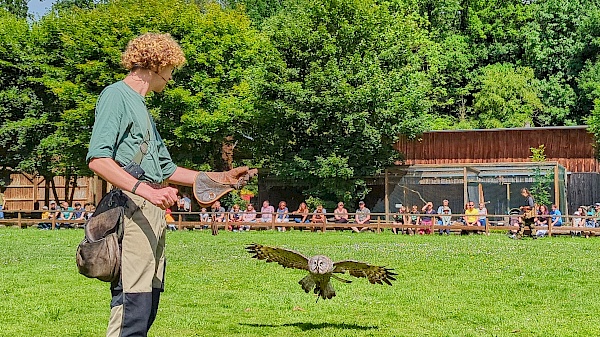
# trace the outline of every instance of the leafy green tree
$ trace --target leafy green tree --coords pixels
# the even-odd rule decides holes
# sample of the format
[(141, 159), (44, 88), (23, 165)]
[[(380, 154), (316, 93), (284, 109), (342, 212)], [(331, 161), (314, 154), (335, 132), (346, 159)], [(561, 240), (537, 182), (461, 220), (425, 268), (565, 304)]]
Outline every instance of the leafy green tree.
[(476, 88), (480, 90), (474, 94), (475, 100), (473, 106), (481, 125), (485, 128), (514, 127), (532, 126), (533, 117), (542, 112), (544, 108), (539, 97), (538, 82), (534, 77), (532, 69), (521, 67), (515, 68), (510, 64), (495, 64), (483, 68), (476, 80)]
[[(534, 181), (531, 187), (530, 191), (536, 202), (536, 204), (548, 206), (551, 205), (550, 195), (551, 185), (553, 181), (553, 176), (552, 172), (543, 172), (539, 165), (535, 165), (534, 168), (534, 172), (533, 177)], [(546, 161), (545, 149), (545, 145), (543, 144), (536, 148), (529, 148), (532, 153), (531, 159), (533, 163), (539, 164)]]
[(597, 54), (592, 43), (593, 32), (598, 11), (598, 4), (592, 1), (578, 0), (540, 0), (531, 3), (535, 11), (534, 19), (523, 26), (523, 44), (525, 52), (521, 60), (521, 64), (533, 68), (537, 79), (541, 80), (540, 85), (542, 102), (547, 108), (537, 121), (537, 125), (560, 125), (581, 123), (583, 118), (589, 113), (591, 101), (585, 99), (582, 106), (578, 107), (577, 89), (577, 78), (587, 62), (590, 58), (595, 59)]
[(259, 145), (259, 156), (267, 159), (272, 172), (291, 179), (309, 181), (312, 188), (304, 192), (308, 195), (326, 199), (348, 200), (361, 197), (368, 191), (362, 177), (372, 175), (400, 158), (392, 146), (400, 134), (414, 136), (427, 129), (430, 103), (427, 94), (430, 89), (430, 82), (425, 71), (427, 51), (431, 42), (418, 16), (411, 12), (376, 1), (299, 1), (263, 22), (263, 30), (280, 53), (285, 63), (285, 68), (276, 69), (274, 81), (262, 83), (260, 89), (260, 127), (256, 134), (262, 141)]
[(39, 60), (31, 42), (31, 34), (27, 21), (12, 14), (4, 11), (0, 11), (0, 72), (3, 76), (0, 76), (0, 170), (15, 169), (23, 169), (26, 164), (24, 163), (31, 155), (44, 136), (53, 132), (54, 128), (48, 124), (47, 116), (43, 116), (40, 112), (43, 108), (43, 90), (40, 85), (31, 79), (39, 68)]
[[(67, 9), (57, 8), (33, 27), (39, 52), (45, 56), (45, 71), (37, 79), (50, 94), (44, 102), (44, 107), (52, 107), (60, 113), (51, 121), (56, 131), (43, 139), (36, 148), (38, 156), (29, 161), (36, 172), (50, 171), (56, 174), (90, 174), (85, 161), (97, 96), (105, 86), (124, 77), (127, 72), (119, 66), (120, 55), (129, 40), (146, 31), (168, 32), (181, 43), (189, 63), (174, 75), (174, 81), (163, 93), (149, 96), (146, 102), (175, 161), (182, 166), (207, 169), (220, 168), (223, 143), (227, 140), (235, 144), (236, 151), (244, 152), (248, 139), (240, 136), (247, 129), (251, 129), (255, 120), (253, 103), (255, 96), (248, 81), (261, 79), (263, 60), (271, 57), (270, 44), (260, 33), (251, 27), (248, 17), (238, 10), (224, 9), (213, 3), (203, 7), (184, 1), (166, 2), (155, 0), (142, 3), (132, 0), (116, 0), (90, 9), (73, 8)], [(49, 161), (39, 161), (39, 156), (53, 159)]]
[(18, 18), (25, 19), (28, 15), (28, 0), (0, 0), (0, 8), (12, 14)]

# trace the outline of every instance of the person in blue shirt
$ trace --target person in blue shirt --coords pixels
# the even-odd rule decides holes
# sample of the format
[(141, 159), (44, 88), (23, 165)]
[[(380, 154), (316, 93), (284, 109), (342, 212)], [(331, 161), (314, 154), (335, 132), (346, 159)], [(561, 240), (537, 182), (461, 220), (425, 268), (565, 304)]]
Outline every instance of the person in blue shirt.
[(562, 226), (562, 218), (561, 216), (562, 214), (558, 208), (556, 204), (552, 204), (551, 208), (553, 209), (548, 214), (552, 216), (551, 219), (551, 225), (559, 227)]

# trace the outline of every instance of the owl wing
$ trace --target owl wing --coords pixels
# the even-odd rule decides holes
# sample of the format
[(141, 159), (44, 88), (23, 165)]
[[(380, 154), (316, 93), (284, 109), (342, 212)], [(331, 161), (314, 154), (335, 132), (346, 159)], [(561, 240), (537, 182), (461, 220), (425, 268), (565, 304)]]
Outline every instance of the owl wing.
[(398, 274), (392, 272), (393, 269), (386, 268), (382, 266), (376, 266), (357, 261), (349, 260), (345, 260), (334, 263), (334, 268), (333, 273), (343, 273), (348, 272), (351, 276), (358, 277), (366, 277), (370, 283), (374, 284), (376, 283), (381, 284), (385, 283), (392, 286), (391, 281), (397, 280), (393, 277)]
[(266, 260), (267, 263), (276, 262), (285, 268), (293, 268), (297, 269), (308, 270), (308, 258), (296, 251), (273, 247), (266, 246), (258, 244), (252, 244), (245, 248), (251, 254), (255, 254), (251, 257), (261, 260)]

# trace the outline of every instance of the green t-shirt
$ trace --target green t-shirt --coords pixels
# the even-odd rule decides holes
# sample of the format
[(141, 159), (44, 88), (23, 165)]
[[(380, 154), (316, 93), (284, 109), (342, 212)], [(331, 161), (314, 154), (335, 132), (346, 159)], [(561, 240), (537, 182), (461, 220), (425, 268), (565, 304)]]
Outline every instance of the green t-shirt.
[(148, 145), (148, 150), (141, 162), (141, 166), (145, 173), (143, 179), (155, 182), (161, 182), (167, 179), (173, 174), (177, 167), (173, 162), (157, 130), (153, 120), (146, 107), (144, 97), (123, 82), (119, 81), (105, 88), (99, 96), (96, 107), (95, 120), (88, 152), (86, 159), (88, 163), (92, 158), (112, 158), (122, 166), (129, 164), (140, 149), (140, 144), (149, 138)]

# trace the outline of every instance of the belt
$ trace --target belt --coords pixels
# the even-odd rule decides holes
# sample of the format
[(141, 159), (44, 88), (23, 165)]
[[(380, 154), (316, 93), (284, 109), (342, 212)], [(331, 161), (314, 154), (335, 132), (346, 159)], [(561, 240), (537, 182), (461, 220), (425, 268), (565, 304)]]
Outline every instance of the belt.
[(142, 181), (142, 183), (147, 185), (154, 189), (161, 189), (168, 186), (170, 185), (166, 182), (158, 183), (146, 181)]

